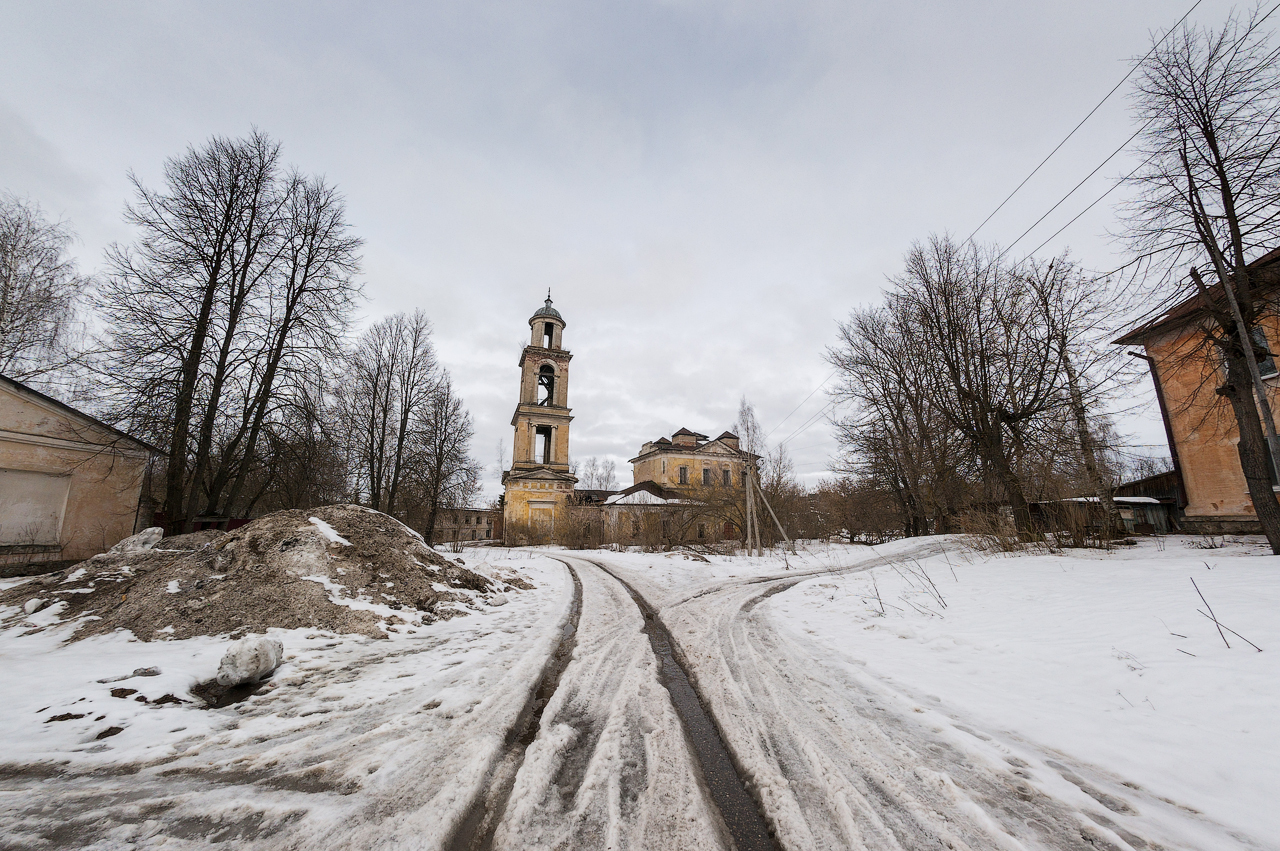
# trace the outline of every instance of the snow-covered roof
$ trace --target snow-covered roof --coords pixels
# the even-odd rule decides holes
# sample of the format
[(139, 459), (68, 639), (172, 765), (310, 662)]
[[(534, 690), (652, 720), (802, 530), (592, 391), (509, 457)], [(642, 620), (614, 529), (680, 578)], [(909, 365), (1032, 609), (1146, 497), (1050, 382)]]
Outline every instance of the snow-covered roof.
[(677, 498), (664, 498), (656, 495), (646, 490), (638, 490), (631, 493), (624, 493), (616, 494), (606, 499), (604, 504), (609, 505), (658, 505), (687, 503), (689, 500)]
[[(1133, 504), (1160, 504), (1160, 500), (1150, 497), (1129, 497), (1115, 496), (1112, 500), (1118, 504), (1122, 503)], [(1095, 496), (1090, 497), (1085, 497), (1065, 498), (1062, 502), (1088, 502), (1095, 503), (1099, 502), (1099, 498)]]

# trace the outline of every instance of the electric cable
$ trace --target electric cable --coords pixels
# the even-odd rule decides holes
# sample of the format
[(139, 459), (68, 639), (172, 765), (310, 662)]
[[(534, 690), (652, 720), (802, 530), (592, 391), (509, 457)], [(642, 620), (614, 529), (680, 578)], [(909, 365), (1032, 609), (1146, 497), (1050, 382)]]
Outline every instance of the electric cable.
[(1187, 11), (1152, 47), (1140, 62), (1135, 63), (1125, 75), (1053, 149), (976, 228), (971, 233), (965, 241), (971, 240), (1026, 184), (1075, 134), (1109, 99), (1155, 51), (1173, 31), (1177, 29), (1204, 0), (1197, 0)]

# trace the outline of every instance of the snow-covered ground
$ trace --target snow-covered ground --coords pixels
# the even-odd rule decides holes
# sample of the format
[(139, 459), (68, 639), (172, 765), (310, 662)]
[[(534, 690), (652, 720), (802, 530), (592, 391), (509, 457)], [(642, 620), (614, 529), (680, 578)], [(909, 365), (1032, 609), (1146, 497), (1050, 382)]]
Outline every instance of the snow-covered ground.
[[(1122, 849), (1278, 849), (1275, 717), (1280, 717), (1280, 561), (1252, 543), (1199, 551), (1190, 539), (1172, 537), (1106, 553), (1000, 556), (975, 553), (956, 538), (911, 539), (874, 548), (820, 544), (760, 558), (601, 552), (474, 550), (466, 558), (485, 574), (516, 570), (536, 585), (465, 617), (419, 626), (403, 624), (385, 641), (306, 630), (275, 630), (287, 659), (264, 692), (225, 709), (196, 709), (188, 689), (213, 675), (228, 642), (217, 638), (140, 642), (121, 632), (61, 645), (66, 633), (13, 625), (0, 633), (0, 801), (0, 844), (17, 848), (205, 847), (225, 841), (256, 848), (439, 848), (484, 800), (494, 805), (493, 848), (726, 848), (729, 841), (658, 673), (641, 614), (619, 577), (657, 609), (732, 754), (784, 848)], [(518, 722), (554, 651), (572, 652), (524, 738)], [(1226, 648), (1191, 582), (1193, 577), (1221, 622), (1266, 650), (1260, 653), (1229, 632)], [(58, 616), (48, 609), (15, 621), (35, 625)], [(158, 676), (127, 676), (154, 665)]]
[[(1273, 719), (1280, 717), (1280, 621), (1280, 562), (1254, 541), (1201, 551), (1198, 539), (1172, 537), (1106, 552), (1005, 556), (977, 554), (955, 539), (915, 539), (873, 549), (817, 546), (795, 558), (688, 560), (678, 555), (601, 553), (600, 557), (660, 606), (725, 733), (789, 848), (889, 843), (908, 835), (945, 837), (976, 847), (1074, 847), (1063, 835), (1122, 848), (1158, 844), (1174, 848), (1279, 848), (1280, 817), (1270, 803), (1280, 789), (1273, 763), (1280, 744)], [(913, 823), (893, 826), (873, 790), (890, 787)], [(1260, 653), (1229, 632), (1227, 649), (1191, 582), (1193, 577), (1222, 623), (1268, 651)], [(1017, 798), (1029, 802), (1033, 818), (1018, 810)], [(1026, 831), (1040, 819), (1049, 828)]]
[[(1267, 843), (1280, 838), (1280, 810), (1273, 805), (1280, 788), (1280, 726), (1280, 560), (1253, 543), (1206, 551), (1193, 548), (1198, 539), (1168, 538), (1110, 552), (1074, 551), (1067, 555), (1000, 557), (943, 555), (845, 576), (809, 580), (766, 601), (763, 608), (793, 638), (807, 638), (849, 670), (861, 670), (925, 711), (933, 722), (954, 727), (970, 726), (1084, 761)], [(1228, 631), (1225, 643), (1212, 621), (1196, 612), (1206, 610), (1192, 579), (1222, 622), (1267, 651), (1261, 653)]]
[[(384, 640), (300, 630), (271, 630), (285, 645), (286, 659), (264, 692), (226, 708), (207, 710), (194, 703), (155, 703), (167, 694), (191, 702), (190, 686), (212, 677), (229, 642), (218, 638), (141, 642), (124, 632), (63, 644), (66, 628), (31, 634), (19, 624), (0, 632), (0, 675), (6, 698), (0, 702), (0, 786), (5, 804), (0, 820), (4, 848), (206, 847), (212, 842), (235, 840), (238, 847), (289, 848), (437, 847), (467, 812), (559, 637), (573, 589), (562, 565), (528, 553), (496, 554), (476, 571), (492, 575), (514, 570), (535, 584), (533, 590), (510, 592), (503, 606), (482, 606), (473, 614), (401, 631)], [(154, 665), (161, 674), (98, 682)], [(35, 623), (54, 616), (42, 611), (20, 623)]]

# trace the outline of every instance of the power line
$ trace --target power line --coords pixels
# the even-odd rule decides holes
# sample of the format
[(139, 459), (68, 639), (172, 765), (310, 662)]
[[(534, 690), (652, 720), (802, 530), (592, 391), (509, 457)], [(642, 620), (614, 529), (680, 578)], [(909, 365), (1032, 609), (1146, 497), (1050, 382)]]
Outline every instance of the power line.
[(764, 437), (765, 440), (802, 407), (805, 403), (834, 377), (840, 370), (837, 368), (805, 397), (797, 406), (772, 429)]
[(836, 405), (839, 400), (834, 399), (825, 406), (786, 438), (779, 442), (779, 446), (781, 447), (816, 423), (825, 413)]
[(1025, 230), (1001, 252), (1000, 256), (1002, 257), (1068, 199), (1111, 160), (1122, 151), (1150, 125), (1150, 121), (1141, 127), (1128, 139), (1118, 147), (1096, 167), (1060, 199), (1044, 214)]
[(1024, 257), (1024, 261), (1035, 255), (1050, 242), (1118, 188), (1122, 184), (1129, 179), (1154, 158), (1154, 155), (1130, 171), (1127, 175), (1116, 182), (1107, 190), (1051, 235)]
[(1075, 134), (1133, 74), (1155, 51), (1171, 33), (1187, 19), (1203, 0), (1197, 0), (1191, 7), (1161, 38), (1138, 63), (1134, 63), (1126, 74), (1053, 149), (1015, 188), (971, 233), (966, 241), (971, 240), (1026, 184)]

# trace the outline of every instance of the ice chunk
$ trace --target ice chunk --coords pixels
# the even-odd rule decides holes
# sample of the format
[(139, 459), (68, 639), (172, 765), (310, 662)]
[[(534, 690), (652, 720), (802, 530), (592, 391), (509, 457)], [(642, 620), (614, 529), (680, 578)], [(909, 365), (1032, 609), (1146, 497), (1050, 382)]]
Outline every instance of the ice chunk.
[(46, 600), (39, 598), (32, 598), (25, 603), (23, 607), (25, 613), (28, 615), (34, 614), (44, 608), (47, 604)]
[(310, 517), (309, 522), (315, 525), (320, 532), (332, 543), (338, 543), (347, 546), (351, 546), (351, 543), (340, 535), (337, 532), (330, 524), (316, 517)]
[(163, 527), (150, 527), (130, 537), (124, 539), (111, 548), (110, 553), (128, 553), (148, 550), (154, 547), (163, 537)]
[(508, 600), (505, 594), (497, 593), (488, 599), (489, 606), (501, 606), (506, 604)]
[(283, 646), (279, 640), (268, 638), (251, 636), (236, 641), (229, 649), (222, 659), (216, 681), (223, 686), (230, 686), (248, 682), (255, 682), (274, 671), (280, 664), (283, 657)]

